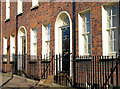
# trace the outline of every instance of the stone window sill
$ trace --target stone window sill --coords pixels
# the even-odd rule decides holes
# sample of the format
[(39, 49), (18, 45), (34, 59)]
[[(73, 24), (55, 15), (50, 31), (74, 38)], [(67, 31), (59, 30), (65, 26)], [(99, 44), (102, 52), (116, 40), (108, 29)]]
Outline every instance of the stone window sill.
[(3, 21), (7, 22), (10, 21), (10, 18), (6, 19)]
[(38, 8), (39, 6), (39, 4), (36, 5), (31, 7), (30, 9), (33, 10)]
[(18, 13), (17, 16), (20, 16), (24, 13), (22, 12), (20, 13)]

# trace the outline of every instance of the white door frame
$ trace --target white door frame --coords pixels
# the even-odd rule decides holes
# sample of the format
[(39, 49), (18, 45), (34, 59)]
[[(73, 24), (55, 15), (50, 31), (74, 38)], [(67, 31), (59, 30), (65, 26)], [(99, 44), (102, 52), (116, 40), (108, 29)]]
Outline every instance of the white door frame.
[[(22, 37), (25, 36), (26, 44), (26, 49), (25, 47), (26, 51), (25, 53), (27, 54), (27, 35), (26, 28), (23, 26), (21, 26), (18, 31), (18, 41), (17, 39), (18, 43), (17, 41), (18, 45), (17, 43), (18, 47), (18, 55), (22, 55)], [(23, 56), (18, 56), (18, 70), (20, 70), (22, 66), (22, 59), (21, 61), (19, 60), (23, 58), (20, 58)], [(25, 32), (22, 32), (23, 31)]]
[[(61, 32), (59, 27), (62, 26), (63, 26), (63, 22), (61, 20), (60, 22), (60, 17), (62, 14), (66, 14), (64, 15), (68, 16), (70, 23), (70, 53), (72, 53), (72, 25), (72, 21), (68, 12), (66, 11), (61, 11), (58, 15), (55, 22), (55, 56), (57, 54), (58, 56), (59, 53), (62, 54), (62, 30)], [(70, 76), (72, 76), (72, 54), (70, 56)], [(56, 73), (56, 68), (55, 70), (55, 75)], [(56, 66), (56, 65), (55, 64), (55, 66)], [(58, 69), (59, 69), (59, 68), (58, 67)], [(61, 69), (62, 69), (62, 68), (61, 67)]]

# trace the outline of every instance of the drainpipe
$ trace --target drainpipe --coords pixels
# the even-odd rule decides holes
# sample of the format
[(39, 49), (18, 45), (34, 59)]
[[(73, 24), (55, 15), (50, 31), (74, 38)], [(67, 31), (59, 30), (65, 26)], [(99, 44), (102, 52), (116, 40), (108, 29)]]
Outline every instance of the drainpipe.
[[(119, 14), (118, 12), (119, 16), (118, 14), (119, 21), (119, 25), (118, 23), (119, 26), (117, 27), (120, 27), (120, 0), (119, 0), (118, 4), (119, 2)], [(119, 57), (120, 55), (120, 46), (118, 47), (119, 49)], [(118, 38), (119, 46), (120, 44), (120, 40)], [(120, 37), (120, 32), (119, 32), (118, 36), (119, 35), (118, 37)], [(120, 29), (118, 30), (120, 31)]]
[(16, 47), (15, 56), (14, 54), (15, 58), (15, 61), (14, 59), (15, 65), (14, 64), (15, 68), (15, 73), (17, 73), (17, 68), (18, 70), (17, 65), (18, 67), (17, 62), (18, 58), (17, 60), (18, 54), (17, 56), (18, 50), (17, 40), (18, 38), (18, 15), (16, 15)]
[(75, 19), (76, 19), (75, 15), (76, 17), (75, 12), (75, 0), (73, 0), (73, 87), (77, 86), (76, 85), (76, 73), (75, 62), (74, 62), (76, 55), (76, 31), (75, 26), (76, 28)]
[(2, 56), (2, 49), (1, 51), (2, 45), (2, 39), (1, 41), (2, 36), (1, 33), (2, 33), (1, 29), (2, 31), (2, 15), (1, 17), (2, 13), (2, 1), (0, 1), (0, 72), (2, 72), (2, 59), (1, 54)]

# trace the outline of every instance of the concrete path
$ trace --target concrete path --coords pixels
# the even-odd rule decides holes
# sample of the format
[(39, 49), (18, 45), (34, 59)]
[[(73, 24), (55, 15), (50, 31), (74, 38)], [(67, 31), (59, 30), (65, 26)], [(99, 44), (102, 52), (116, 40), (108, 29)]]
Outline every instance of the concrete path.
[(0, 84), (1, 84), (0, 87), (2, 85), (4, 86), (0, 89), (74, 89), (72, 88), (66, 87), (55, 84), (49, 84), (51, 85), (47, 84), (43, 84), (38, 82), (40, 81), (37, 81), (29, 79), (22, 77), (21, 77), (14, 75), (12, 79), (11, 76), (11, 74), (9, 73), (1, 73), (3, 74), (0, 73), (1, 76), (2, 74), (2, 78), (0, 79), (2, 82)]

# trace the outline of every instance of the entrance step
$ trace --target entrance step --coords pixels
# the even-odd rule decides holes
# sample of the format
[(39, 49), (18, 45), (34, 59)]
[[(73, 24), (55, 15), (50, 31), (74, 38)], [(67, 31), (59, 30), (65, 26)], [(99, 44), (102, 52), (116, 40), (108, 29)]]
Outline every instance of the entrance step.
[(44, 83), (42, 84), (46, 83), (44, 84), (50, 84), (54, 83), (54, 76), (53, 75), (49, 75), (47, 79), (43, 79), (38, 83), (40, 84)]
[(55, 79), (57, 79), (57, 81), (56, 82), (61, 85), (66, 86), (72, 86), (72, 77), (69, 76), (68, 73), (62, 72), (56, 76), (55, 75)]

